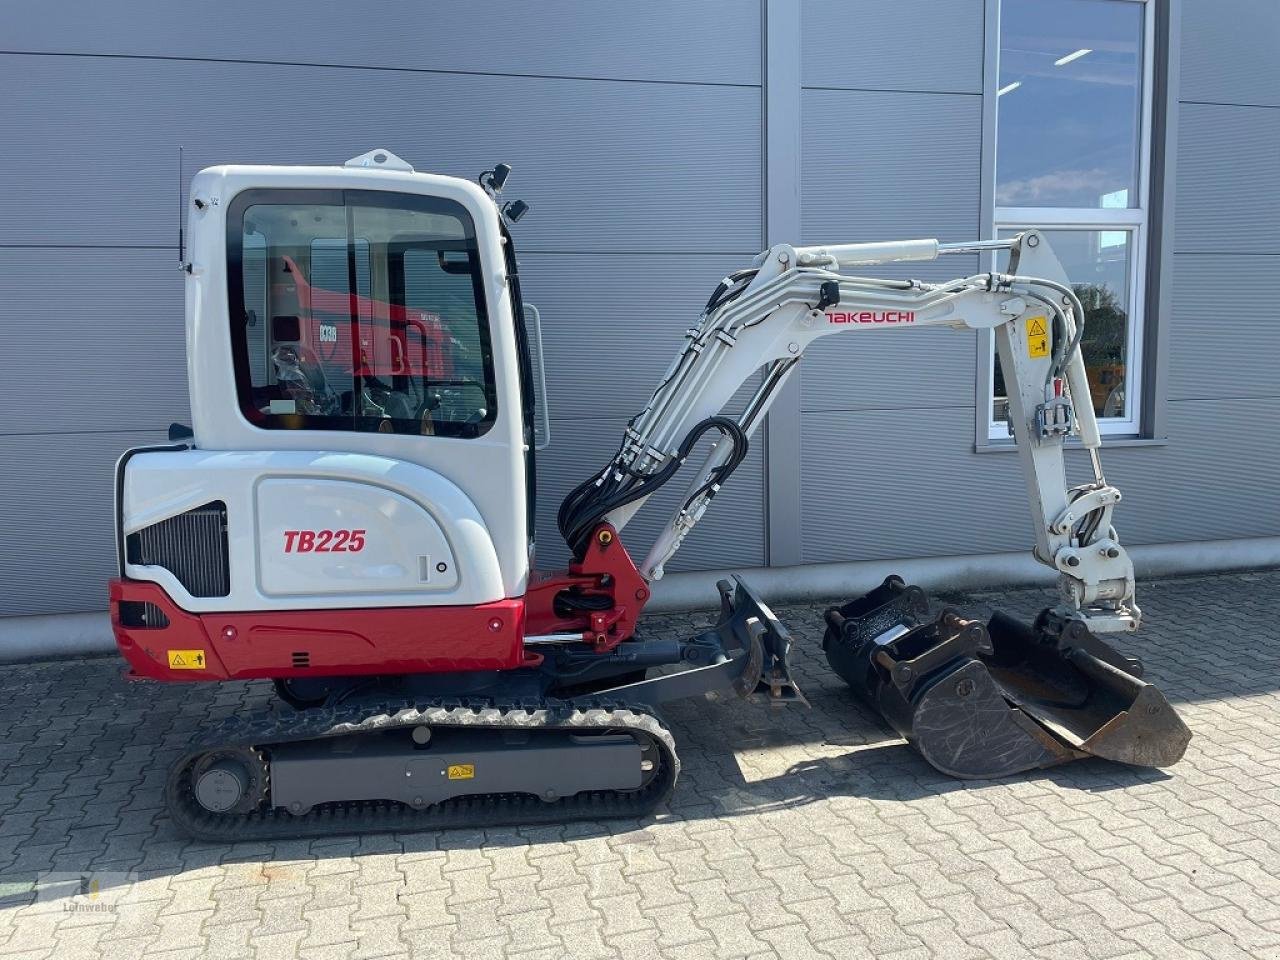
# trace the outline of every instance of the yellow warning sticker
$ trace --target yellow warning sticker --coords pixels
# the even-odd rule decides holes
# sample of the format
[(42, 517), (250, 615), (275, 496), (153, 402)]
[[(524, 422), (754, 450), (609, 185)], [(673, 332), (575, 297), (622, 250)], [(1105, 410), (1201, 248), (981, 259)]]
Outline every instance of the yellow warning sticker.
[(179, 670), (183, 669), (192, 670), (202, 670), (208, 668), (204, 650), (196, 650), (167, 650), (168, 664), (170, 669)]
[(1043, 315), (1027, 319), (1027, 332), (1028, 354), (1030, 358), (1041, 358), (1049, 356), (1049, 340), (1046, 319)]
[(475, 768), (473, 764), (452, 764), (447, 767), (447, 778), (450, 780), (462, 780), (473, 779), (475, 775)]

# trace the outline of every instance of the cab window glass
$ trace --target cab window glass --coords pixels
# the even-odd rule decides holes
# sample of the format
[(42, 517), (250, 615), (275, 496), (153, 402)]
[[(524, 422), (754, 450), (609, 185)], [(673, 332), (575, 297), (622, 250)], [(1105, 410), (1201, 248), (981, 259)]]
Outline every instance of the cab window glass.
[(459, 203), (437, 198), (364, 191), (246, 191), (235, 199), (229, 212), (228, 254), (232, 336), (240, 406), (249, 421), (263, 428), (373, 431), (463, 437), (482, 435), (496, 417), (496, 385), (479, 255), (471, 219)]
[(476, 385), (481, 382), (484, 352), (472, 289), (470, 270), (465, 256), (446, 254), (442, 259), (434, 249), (411, 245), (403, 250), (404, 299), (407, 307), (420, 312), (424, 318), (440, 326), (440, 333), (450, 344), (447, 360), (441, 358), (442, 364), (447, 364), (448, 378), (438, 381), (439, 390), (434, 398), (443, 412), (453, 417), (463, 414), (480, 399), (476, 393)]
[(253, 232), (243, 235), (243, 289), (248, 363), (253, 377), (259, 380), (264, 379), (269, 361), (267, 342), (267, 254), (265, 237)]

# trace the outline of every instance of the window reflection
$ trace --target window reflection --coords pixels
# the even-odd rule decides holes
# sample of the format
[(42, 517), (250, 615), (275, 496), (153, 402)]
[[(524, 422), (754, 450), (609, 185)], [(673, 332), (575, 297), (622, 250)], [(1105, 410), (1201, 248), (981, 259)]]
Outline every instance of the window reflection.
[(432, 436), (479, 437), (496, 417), (496, 387), (478, 244), (470, 217), (461, 205), (441, 198), (361, 192), (248, 190), (238, 195), (231, 206), (228, 257), (230, 310), (240, 406), (249, 422), (267, 429), (357, 430)]
[[(1089, 378), (1092, 406), (1097, 417), (1124, 418), (1127, 410), (1125, 386), (1128, 361), (1129, 273), (1131, 269), (1132, 231), (1052, 230), (1043, 232), (1063, 266), (1086, 314), (1081, 348)], [(998, 421), (1008, 421), (1007, 394), (998, 356), (995, 361), (994, 417)], [(1001, 235), (1006, 237), (1017, 231), (1002, 231)], [(997, 269), (1005, 270), (1007, 263), (1002, 262)]]
[(1143, 4), (1116, 0), (1004, 0), (1001, 7), (1001, 33), (996, 204), (1005, 207), (1137, 207), (1137, 187), (1142, 87)]

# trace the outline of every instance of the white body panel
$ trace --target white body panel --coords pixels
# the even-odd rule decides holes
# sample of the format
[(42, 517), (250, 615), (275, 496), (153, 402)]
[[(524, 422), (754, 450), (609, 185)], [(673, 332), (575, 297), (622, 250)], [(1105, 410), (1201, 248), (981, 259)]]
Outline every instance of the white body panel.
[(387, 489), (364, 482), (324, 479), (305, 481), (292, 476), (262, 479), (256, 486), (255, 506), (259, 591), (272, 598), (316, 594), (377, 595), (388, 592), (440, 593), (454, 590), (458, 581), (453, 554), (441, 527), (421, 504)]
[[(226, 504), (231, 577), (228, 597), (191, 597), (169, 570), (127, 563), (124, 574), (133, 579), (157, 582), (183, 608), (194, 612), (401, 606), (436, 604), (476, 605), (502, 599), (507, 595), (493, 538), (472, 500), (448, 479), (421, 465), (365, 454), (300, 451), (225, 452), (190, 450), (142, 452), (128, 460), (122, 518), (124, 535), (218, 499)], [(287, 531), (363, 531), (361, 550), (297, 550), (288, 550)]]
[[(225, 460), (163, 459), (148, 452), (128, 464), (124, 532), (165, 515), (173, 491), (182, 490), (187, 507), (232, 496), (227, 505), (236, 538), (231, 545), (232, 597), (195, 601), (169, 577), (129, 569), (126, 575), (163, 582), (187, 609), (227, 609), (478, 603), (524, 594), (530, 563), (518, 353), (498, 215), (494, 202), (478, 185), (457, 178), (419, 174), (392, 156), (387, 168), (364, 164), (344, 167), (223, 166), (207, 168), (192, 178), (186, 292), (188, 374), (195, 443), (202, 455), (223, 451), (236, 463), (274, 469), (284, 461), (307, 465), (304, 474), (347, 477), (363, 485), (392, 475), (418, 477), (400, 490), (435, 518), (414, 520), (424, 541), (412, 559), (446, 549), (427, 542), (444, 540), (454, 560), (444, 560), (457, 578), (417, 584), (415, 569), (380, 581), (365, 569), (367, 593), (335, 567), (293, 566), (291, 572), (271, 567), (238, 510), (257, 509), (250, 491), (251, 476), (222, 470)], [(232, 198), (246, 189), (380, 190), (447, 198), (462, 205), (472, 218), (484, 273), (497, 399), (496, 420), (482, 436), (474, 438), (318, 430), (263, 429), (248, 422), (237, 405), (228, 304), (227, 214)], [(319, 496), (312, 505), (326, 504), (301, 529), (323, 529), (335, 513), (331, 500)], [(250, 554), (269, 566), (240, 569)], [(390, 564), (404, 564), (411, 554), (402, 550)], [(316, 450), (353, 452), (328, 458)], [(253, 452), (280, 452), (255, 460)]]

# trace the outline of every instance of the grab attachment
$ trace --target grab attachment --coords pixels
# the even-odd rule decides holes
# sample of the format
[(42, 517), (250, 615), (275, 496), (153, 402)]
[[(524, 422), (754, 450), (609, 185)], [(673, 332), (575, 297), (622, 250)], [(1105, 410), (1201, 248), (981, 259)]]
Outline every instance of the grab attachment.
[(828, 611), (824, 650), (833, 669), (939, 771), (961, 778), (992, 778), (1049, 766), (1090, 755), (1141, 766), (1168, 766), (1181, 759), (1191, 734), (1159, 690), (1141, 679), (1141, 665), (1095, 637), (1083, 623), (1045, 609), (1031, 626), (997, 612), (986, 625), (946, 608), (931, 619), (925, 592), (893, 576), (861, 598)]

